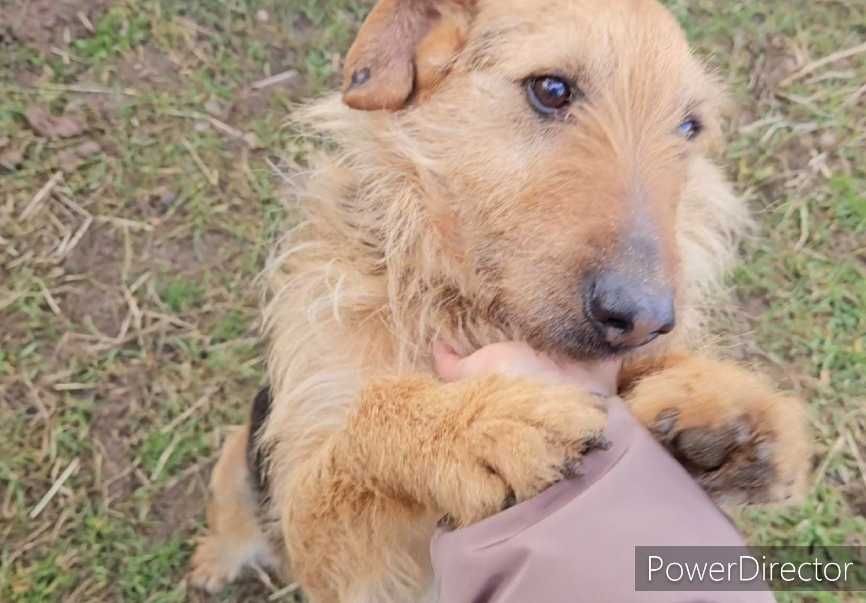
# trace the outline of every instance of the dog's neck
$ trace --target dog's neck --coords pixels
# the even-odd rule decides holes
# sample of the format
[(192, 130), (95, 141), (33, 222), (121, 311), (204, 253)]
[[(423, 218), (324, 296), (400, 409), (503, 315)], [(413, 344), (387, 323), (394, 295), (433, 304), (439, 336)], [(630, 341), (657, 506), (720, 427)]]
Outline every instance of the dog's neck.
[[(517, 336), (504, 321), (496, 291), (482, 282), (463, 257), (456, 225), (439, 210), (443, 205), (438, 186), (420, 178), (410, 163), (395, 160), (396, 155), (382, 152), (381, 141), (374, 144), (364, 138), (377, 135), (369, 130), (342, 121), (342, 135), (355, 134), (359, 138), (343, 142), (341, 150), (357, 147), (370, 151), (321, 155), (299, 190), (299, 205), (303, 218), (302, 228), (289, 236), (281, 251), (289, 258), (281, 270), (302, 275), (310, 267), (321, 273), (323, 265), (339, 266), (344, 271), (338, 291), (323, 281), (320, 296), (329, 296), (334, 310), (361, 323), (376, 317), (375, 323), (385, 322), (393, 339), (391, 346), (400, 364), (412, 366), (428, 354), (434, 338), (443, 338), (461, 351), (470, 352), (483, 345)], [(313, 305), (318, 301), (310, 299), (300, 304)], [(277, 257), (272, 269), (284, 261)], [(343, 109), (330, 107), (342, 115)]]
[[(496, 289), (486, 285), (467, 264), (457, 237), (456, 229), (435, 211), (435, 202), (421, 189), (408, 185), (404, 190), (407, 194), (399, 202), (399, 234), (391, 235), (379, 228), (362, 236), (368, 241), (376, 240), (370, 250), (379, 257), (380, 272), (389, 321), (398, 337), (399, 355), (427, 355), (433, 339), (442, 338), (466, 354), (487, 344), (513, 338), (517, 335), (504, 319)], [(358, 189), (356, 198), (367, 198), (358, 205), (386, 208), (382, 224), (393, 224), (387, 215), (394, 206), (394, 200), (389, 198), (369, 198), (382, 192), (375, 186), (368, 190)]]

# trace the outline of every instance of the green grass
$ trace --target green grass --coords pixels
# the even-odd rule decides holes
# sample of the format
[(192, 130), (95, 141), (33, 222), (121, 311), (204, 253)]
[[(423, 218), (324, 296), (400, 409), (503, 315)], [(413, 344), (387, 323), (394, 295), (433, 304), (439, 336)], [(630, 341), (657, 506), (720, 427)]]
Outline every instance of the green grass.
[(172, 312), (176, 313), (180, 313), (199, 303), (203, 299), (204, 291), (202, 287), (197, 283), (193, 281), (180, 279), (168, 281), (162, 289), (160, 297)]
[(96, 22), (94, 31), (92, 35), (81, 39), (75, 40), (72, 45), (73, 52), (83, 60), (95, 64), (110, 60), (147, 42), (150, 36), (150, 24), (146, 15), (134, 10), (133, 7), (121, 5), (108, 11)]
[[(241, 421), (262, 374), (255, 279), (283, 215), (278, 169), (291, 172), (304, 153), (284, 119), (294, 102), (334, 87), (339, 60), (369, 2), (358, 0), (114, 0), (96, 10), (80, 1), (94, 31), (60, 21), (51, 42), (0, 43), (0, 542), (0, 601), (177, 601), (198, 598), (182, 584), (193, 536), (201, 529), (208, 469), (228, 425)], [(809, 62), (861, 43), (866, 35), (866, 4), (850, 2), (731, 2), (670, 0), (693, 41), (731, 88), (734, 103), (723, 164), (757, 213), (762, 231), (743, 248), (747, 260), (731, 278), (743, 307), (725, 326), (734, 351), (809, 400), (817, 440), (816, 479), (803, 507), (743, 513), (739, 520), (755, 543), (866, 543), (866, 194), (866, 95), (855, 97), (866, 78), (866, 54), (840, 60), (782, 87), (778, 82)], [(80, 123), (82, 134), (68, 139), (46, 137), (28, 128), (25, 112), (36, 105)], [(230, 589), (220, 600), (260, 600), (267, 591), (253, 580)], [(48, 199), (22, 220), (24, 209), (58, 170), (64, 172)], [(78, 466), (35, 518), (29, 514), (72, 462)], [(258, 92), (250, 84), (289, 69), (297, 72), (282, 84)], [(833, 594), (787, 600), (845, 601)], [(81, 158), (74, 153), (84, 142), (98, 144)]]

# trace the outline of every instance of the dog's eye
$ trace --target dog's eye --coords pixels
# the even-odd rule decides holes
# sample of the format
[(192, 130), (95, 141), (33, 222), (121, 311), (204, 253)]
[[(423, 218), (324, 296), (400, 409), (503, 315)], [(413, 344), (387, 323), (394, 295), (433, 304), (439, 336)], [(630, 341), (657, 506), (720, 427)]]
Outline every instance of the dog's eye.
[(574, 93), (571, 85), (563, 79), (555, 76), (530, 77), (526, 82), (527, 95), (531, 105), (535, 110), (544, 115), (552, 115), (560, 111), (573, 100)]
[(679, 135), (690, 141), (700, 134), (703, 129), (703, 124), (696, 118), (689, 118), (678, 126), (677, 130)]

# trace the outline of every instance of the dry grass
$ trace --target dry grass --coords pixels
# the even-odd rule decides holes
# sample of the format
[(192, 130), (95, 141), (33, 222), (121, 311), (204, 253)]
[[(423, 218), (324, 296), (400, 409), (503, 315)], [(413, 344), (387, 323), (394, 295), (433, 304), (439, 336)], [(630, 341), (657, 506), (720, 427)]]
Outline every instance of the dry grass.
[[(49, 0), (31, 0), (0, 9), (0, 537), (0, 601), (170, 601), (191, 599), (182, 582), (192, 536), (200, 529), (206, 476), (226, 426), (241, 419), (261, 376), (254, 278), (282, 215), (279, 172), (291, 171), (304, 152), (283, 124), (291, 102), (328, 87), (363, 8), (361, 1), (267, 0), (81, 0), (57, 6)], [(850, 2), (732, 2), (671, 0), (692, 36), (732, 84), (740, 111), (731, 121), (730, 173), (758, 211), (765, 229), (746, 249), (749, 261), (733, 278), (745, 309), (732, 322), (740, 355), (761, 364), (810, 400), (820, 444), (813, 495), (802, 509), (747, 514), (741, 521), (760, 543), (866, 543), (866, 311), (866, 53), (864, 49), (866, 4)], [(222, 600), (260, 600), (270, 591), (253, 577)], [(820, 594), (814, 601), (845, 600)]]

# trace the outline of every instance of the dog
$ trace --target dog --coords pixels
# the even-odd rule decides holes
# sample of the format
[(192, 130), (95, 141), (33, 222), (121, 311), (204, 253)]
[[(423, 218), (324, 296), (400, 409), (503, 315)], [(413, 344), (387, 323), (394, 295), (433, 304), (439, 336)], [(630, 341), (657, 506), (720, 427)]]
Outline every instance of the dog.
[(297, 119), (324, 144), (299, 192), (301, 220), (283, 239), (266, 269), (269, 298), (264, 314), (270, 387), (258, 396), (250, 424), (229, 436), (212, 476), (208, 533), (192, 559), (191, 582), (216, 592), (247, 564), (273, 568), (300, 585), (314, 603), (383, 603), (428, 600), (431, 583), (427, 546), (438, 519), (465, 526), (548, 488), (598, 440), (606, 419), (587, 393), (499, 375), (444, 384), (433, 377), (430, 346), (439, 339), (465, 354), (498, 341), (524, 341), (542, 352), (578, 359), (622, 357), (620, 392), (634, 413), (718, 501), (744, 503), (784, 501), (803, 491), (810, 462), (804, 405), (750, 371), (698, 351), (706, 337), (703, 316), (722, 299), (720, 279), (735, 257), (738, 236), (749, 226), (748, 212), (710, 158), (720, 141), (721, 86), (693, 55), (675, 18), (655, 0), (378, 0), (346, 56), (342, 93), (313, 103)]

